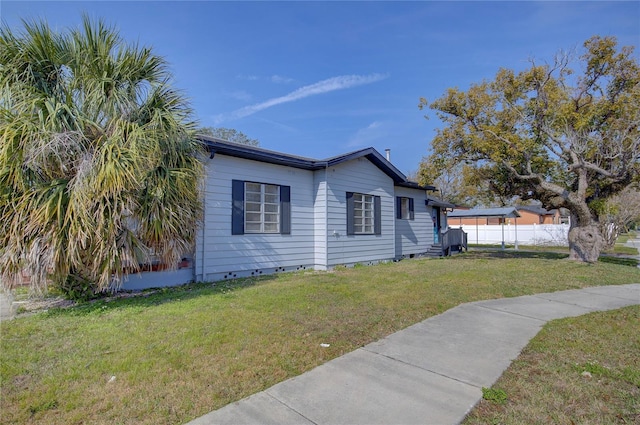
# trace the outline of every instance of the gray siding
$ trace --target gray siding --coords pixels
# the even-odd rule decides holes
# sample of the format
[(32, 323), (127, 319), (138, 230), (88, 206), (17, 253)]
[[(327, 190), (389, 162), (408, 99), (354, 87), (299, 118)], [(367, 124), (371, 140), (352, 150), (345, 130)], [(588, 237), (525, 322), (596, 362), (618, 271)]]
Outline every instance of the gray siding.
[(193, 269), (191, 267), (182, 269), (146, 272), (125, 276), (121, 289), (124, 290), (141, 290), (150, 288), (154, 288), (174, 286), (188, 283), (193, 281)]
[[(208, 163), (205, 187), (205, 217), (196, 248), (195, 276), (198, 281), (214, 280), (312, 268), (315, 264), (314, 205), (315, 190), (313, 172), (255, 161), (247, 160), (221, 155), (217, 155)], [(291, 235), (271, 234), (253, 234), (231, 235), (231, 220), (232, 204), (231, 183), (233, 179), (291, 186)]]
[(327, 169), (314, 172), (314, 191), (315, 195), (314, 204), (314, 248), (315, 268), (321, 270), (326, 270), (327, 266), (327, 247), (328, 239), (327, 216), (327, 186), (326, 181)]
[(414, 220), (399, 219), (395, 219), (396, 227), (395, 241), (396, 257), (398, 258), (426, 252), (433, 243), (433, 239), (434, 231), (432, 217), (432, 207), (425, 206), (426, 192), (421, 190), (399, 187), (395, 187), (395, 196), (414, 198)]
[[(385, 174), (377, 167), (364, 157), (329, 168), (327, 172), (328, 196), (327, 201), (328, 261), (326, 265), (330, 267), (341, 264), (366, 263), (392, 259), (395, 255), (394, 243), (395, 239), (394, 210), (394, 188), (392, 179)], [(346, 220), (346, 192), (357, 192), (381, 197), (381, 213), (382, 235), (347, 235)]]

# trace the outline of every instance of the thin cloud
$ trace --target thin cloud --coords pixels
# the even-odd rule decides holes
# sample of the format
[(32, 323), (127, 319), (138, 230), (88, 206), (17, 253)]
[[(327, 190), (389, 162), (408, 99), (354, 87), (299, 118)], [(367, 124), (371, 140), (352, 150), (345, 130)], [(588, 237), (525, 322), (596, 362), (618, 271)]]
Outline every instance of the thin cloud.
[(235, 91), (226, 93), (231, 98), (245, 102), (251, 101), (252, 100), (252, 96), (250, 94), (243, 90), (237, 90), (239, 91)]
[(236, 76), (236, 78), (240, 80), (255, 81), (259, 80), (259, 77), (255, 75), (248, 75), (241, 74)]
[(358, 130), (349, 140), (346, 147), (353, 148), (367, 145), (371, 145), (373, 142), (386, 134), (382, 127), (382, 123), (378, 121), (374, 121), (366, 127)]
[(271, 82), (278, 84), (287, 84), (295, 82), (296, 81), (292, 78), (284, 76), (276, 75), (274, 75), (270, 77)]
[(246, 117), (274, 106), (302, 99), (307, 97), (350, 88), (373, 83), (388, 78), (388, 75), (375, 73), (368, 75), (347, 75), (330, 78), (310, 85), (304, 86), (284, 96), (273, 98), (263, 102), (247, 106), (231, 112), (228, 116), (219, 115), (214, 118), (217, 120), (236, 119)]

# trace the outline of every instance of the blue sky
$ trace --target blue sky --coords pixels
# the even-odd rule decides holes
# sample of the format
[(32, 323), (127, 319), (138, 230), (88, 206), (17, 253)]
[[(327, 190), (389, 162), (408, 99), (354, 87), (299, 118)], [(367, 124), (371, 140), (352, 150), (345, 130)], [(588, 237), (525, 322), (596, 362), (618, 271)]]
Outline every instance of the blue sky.
[(176, 84), (190, 99), (200, 125), (235, 128), (260, 141), (264, 148), (315, 158), (324, 158), (371, 146), (382, 152), (389, 147), (393, 164), (404, 173), (415, 172), (441, 122), (431, 112), (418, 110), (419, 97), (435, 100), (450, 87), (465, 89), (472, 83), (492, 78), (500, 67), (518, 70), (526, 67), (530, 58), (549, 62), (558, 51), (578, 48), (592, 35), (615, 35), (621, 45), (640, 46), (640, 2), (551, 2), (219, 2), (215, 1), (173, 2), (169, 1), (43, 2), (0, 0), (0, 17), (7, 26), (19, 29), (22, 19), (44, 18), (55, 29), (79, 26), (83, 11), (93, 18), (101, 18), (118, 29), (126, 40), (150, 47), (169, 61)]

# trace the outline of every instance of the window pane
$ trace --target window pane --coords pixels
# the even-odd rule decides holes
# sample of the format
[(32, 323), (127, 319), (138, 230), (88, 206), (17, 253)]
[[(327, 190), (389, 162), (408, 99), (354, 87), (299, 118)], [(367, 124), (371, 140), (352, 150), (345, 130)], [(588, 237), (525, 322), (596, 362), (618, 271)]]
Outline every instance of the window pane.
[(245, 184), (245, 191), (250, 192), (261, 192), (261, 184), (257, 183), (253, 183), (247, 182)]
[(261, 224), (259, 223), (246, 223), (245, 228), (245, 232), (260, 232), (261, 230)]
[(261, 210), (261, 204), (259, 203), (247, 202), (245, 208), (246, 211), (249, 212), (260, 212)]
[(265, 204), (265, 208), (264, 211), (267, 212), (275, 213), (279, 212), (279, 205), (277, 204)]
[(264, 227), (264, 231), (268, 233), (277, 233), (279, 230), (279, 225), (276, 223), (265, 223)]
[(275, 185), (264, 185), (265, 191), (265, 193), (270, 194), (279, 194), (279, 186)]
[(260, 223), (261, 221), (261, 214), (259, 213), (246, 212), (246, 222), (255, 222)]
[(264, 202), (266, 203), (270, 203), (274, 204), (279, 202), (278, 197), (277, 195), (273, 195), (265, 194)]
[(255, 193), (245, 192), (245, 200), (249, 202), (261, 202), (261, 194), (259, 193)]
[(278, 222), (278, 214), (269, 213), (265, 213), (264, 216), (264, 220), (265, 222), (276, 223)]

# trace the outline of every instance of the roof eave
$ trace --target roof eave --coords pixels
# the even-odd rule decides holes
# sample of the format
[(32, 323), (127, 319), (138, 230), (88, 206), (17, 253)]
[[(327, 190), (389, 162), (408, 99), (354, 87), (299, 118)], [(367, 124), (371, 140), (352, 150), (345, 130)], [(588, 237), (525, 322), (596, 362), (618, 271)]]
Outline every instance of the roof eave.
[(434, 186), (422, 186), (407, 180), (405, 175), (373, 148), (368, 148), (321, 160), (299, 157), (256, 147), (234, 143), (206, 135), (197, 135), (196, 138), (203, 143), (208, 151), (213, 154), (219, 153), (224, 155), (274, 164), (309, 170), (317, 170), (360, 158), (366, 158), (393, 180), (396, 185), (418, 189), (429, 190), (435, 190)]
[(396, 186), (404, 187), (408, 188), (421, 190), (428, 191), (434, 191), (437, 189), (433, 186), (427, 185), (420, 185), (417, 183), (409, 181), (403, 181), (405, 182), (400, 182), (396, 183)]
[(283, 165), (306, 170), (316, 170), (326, 167), (326, 162), (307, 158), (298, 157), (277, 152), (231, 142), (204, 135), (197, 135), (196, 138), (203, 142), (208, 151), (214, 154), (221, 154), (246, 159), (279, 165)]

